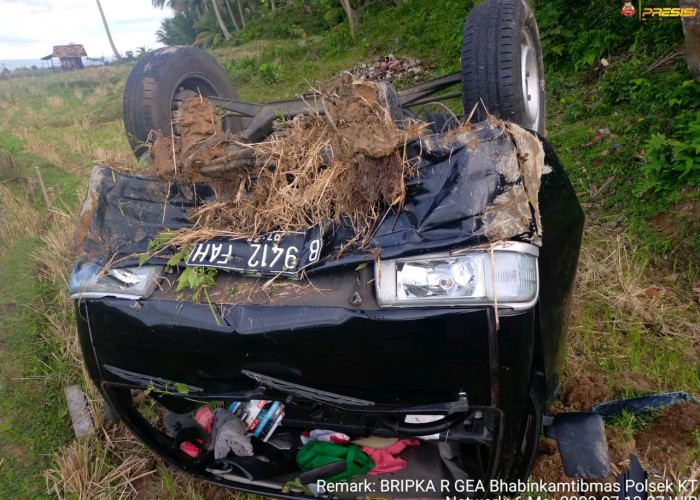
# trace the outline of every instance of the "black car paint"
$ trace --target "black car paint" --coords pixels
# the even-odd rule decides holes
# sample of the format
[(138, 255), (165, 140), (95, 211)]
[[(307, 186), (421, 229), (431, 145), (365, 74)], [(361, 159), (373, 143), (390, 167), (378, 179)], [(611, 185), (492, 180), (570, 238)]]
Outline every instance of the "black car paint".
[[(498, 418), (485, 477), (521, 478), (528, 473), (534, 451), (532, 444), (524, 452), (522, 446), (529, 416), (540, 411), (544, 401), (555, 393), (584, 218), (573, 188), (550, 146), (543, 140), (550, 173), (543, 175), (539, 198), (543, 230), (539, 261), (540, 293), (536, 306), (524, 311), (499, 309), (497, 321), (494, 307), (403, 309), (384, 310), (338, 304), (318, 306), (228, 306), (217, 325), (209, 306), (165, 300), (132, 301), (110, 298), (84, 300), (75, 303), (79, 337), (88, 372), (109, 402), (137, 436), (171, 463), (206, 480), (233, 487), (231, 482), (219, 480), (172, 447), (171, 440), (148, 425), (132, 405), (129, 388), (143, 388), (105, 370), (106, 364), (149, 376), (190, 384), (204, 390), (192, 395), (201, 400), (244, 397), (260, 390), (250, 378), (240, 375), (243, 368), (322, 389), (373, 401), (378, 407), (393, 408), (399, 415), (418, 405), (451, 403), (464, 393), (473, 408), (491, 408)], [(396, 254), (432, 252), (431, 242), (404, 236), (394, 238)], [(350, 255), (339, 261), (327, 261), (315, 271), (320, 275), (342, 272), (367, 257)], [(159, 396), (160, 402), (174, 409), (192, 410), (181, 395)], [(493, 201), (502, 182), (481, 186), (483, 204)], [(300, 498), (254, 486), (234, 485), (238, 489), (258, 494)], [(484, 242), (479, 223), (472, 224), (473, 235), (459, 239), (462, 245)], [(432, 234), (448, 234), (457, 227), (449, 224)], [(283, 395), (267, 390), (265, 395), (285, 399)], [(435, 242), (435, 250), (444, 248), (443, 242)]]
[[(487, 227), (483, 215), (497, 197), (515, 185), (522, 185), (522, 179), (508, 181), (500, 171), (496, 159), (515, 155), (517, 151), (509, 133), (500, 122), (484, 121), (468, 133), (478, 147), (447, 134), (433, 134), (407, 144), (405, 153), (416, 167), (416, 176), (406, 181), (406, 199), (403, 209), (390, 211), (382, 218), (367, 248), (380, 249), (382, 259), (391, 259), (409, 255), (446, 250), (488, 242)], [(79, 226), (85, 228), (84, 238), (73, 243), (91, 262), (129, 267), (139, 265), (139, 255), (148, 252), (150, 243), (166, 228), (171, 231), (191, 227), (192, 223), (187, 216), (188, 210), (216, 200), (215, 189), (203, 183), (180, 183), (120, 173), (106, 167), (98, 166), (93, 169), (88, 189), (88, 201), (79, 217)], [(373, 260), (373, 254), (356, 246), (346, 247), (354, 235), (352, 224), (338, 224), (324, 223), (323, 251), (319, 262), (306, 271), (311, 274)], [(169, 247), (147, 259), (150, 265), (165, 265), (173, 253)], [(530, 238), (534, 228), (525, 226), (505, 236), (525, 240)]]

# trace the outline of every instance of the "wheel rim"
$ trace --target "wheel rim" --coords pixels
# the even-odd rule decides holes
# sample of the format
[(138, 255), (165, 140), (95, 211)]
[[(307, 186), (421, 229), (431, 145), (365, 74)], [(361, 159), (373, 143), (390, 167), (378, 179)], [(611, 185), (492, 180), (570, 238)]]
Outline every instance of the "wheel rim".
[(186, 76), (176, 85), (171, 101), (171, 120), (175, 135), (180, 136), (180, 129), (179, 122), (182, 115), (182, 109), (186, 100), (190, 98), (200, 95), (204, 97), (212, 96), (217, 94), (214, 83), (202, 75)]
[(540, 79), (539, 70), (537, 62), (537, 53), (529, 30), (523, 29), (521, 40), (521, 76), (522, 92), (526, 118), (531, 129), (537, 130), (539, 123), (540, 115), (540, 94), (539, 83)]

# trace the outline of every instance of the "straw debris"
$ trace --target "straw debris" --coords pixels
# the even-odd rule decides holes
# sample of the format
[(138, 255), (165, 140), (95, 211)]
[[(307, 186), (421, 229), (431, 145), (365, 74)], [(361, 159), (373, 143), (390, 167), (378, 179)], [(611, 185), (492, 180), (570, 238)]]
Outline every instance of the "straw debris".
[(144, 174), (179, 181), (204, 181), (216, 190), (219, 201), (196, 208), (189, 215), (194, 225), (187, 233), (187, 242), (201, 241), (217, 232), (252, 237), (275, 230), (290, 231), (302, 230), (319, 221), (337, 222), (342, 219), (354, 227), (357, 241), (367, 241), (385, 207), (402, 207), (406, 196), (405, 181), (416, 173), (405, 151), (406, 144), (422, 135), (425, 126), (408, 120), (398, 127), (389, 111), (381, 106), (376, 84), (355, 81), (339, 85), (334, 92), (324, 95), (324, 114), (309, 112), (279, 126), (279, 130), (260, 143), (247, 144), (230, 135), (217, 130), (214, 107), (204, 99), (195, 97), (185, 103), (180, 124), (181, 138), (174, 140), (159, 136), (151, 148), (152, 165)]

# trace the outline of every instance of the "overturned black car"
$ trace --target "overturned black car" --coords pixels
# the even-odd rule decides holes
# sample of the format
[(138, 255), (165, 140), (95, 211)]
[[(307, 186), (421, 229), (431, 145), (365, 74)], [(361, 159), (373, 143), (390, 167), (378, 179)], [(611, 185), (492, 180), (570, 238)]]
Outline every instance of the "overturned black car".
[[(205, 480), (247, 492), (278, 497), (423, 497), (472, 492), (480, 480), (527, 480), (542, 429), (558, 440), (567, 475), (588, 478), (610, 474), (601, 417), (590, 414), (546, 415), (546, 405), (555, 395), (584, 217), (566, 173), (548, 143), (538, 134), (544, 131), (544, 85), (538, 35), (530, 7), (523, 0), (489, 1), (471, 11), (465, 29), (462, 72), (396, 92), (386, 84), (376, 85), (383, 112), (395, 120), (420, 119), (431, 132), (404, 146), (417, 174), (407, 181), (403, 209), (387, 208), (364, 248), (348, 246), (354, 228), (318, 220), (305, 231), (245, 239), (219, 235), (193, 245), (186, 266), (220, 269), (206, 300), (198, 303), (179, 296), (174, 280), (184, 267), (166, 269), (172, 255), (164, 251), (139, 264), (160, 233), (191, 227), (188, 211), (216, 201), (217, 191), (205, 183), (179, 183), (95, 166), (74, 239), (81, 253), (70, 278), (80, 341), (88, 373), (103, 394), (109, 417), (122, 420), (143, 442), (174, 465)], [(280, 112), (287, 117), (328, 111), (312, 98), (261, 105), (239, 101), (222, 69), (205, 53), (190, 47), (170, 47), (149, 53), (132, 71), (124, 97), (125, 124), (136, 153), (141, 155), (151, 129), (169, 130), (183, 100), (200, 93), (225, 112), (224, 125), (248, 143), (265, 140)], [(436, 94), (461, 82), (466, 121), (447, 113), (414, 112), (415, 108), (455, 94)], [(508, 37), (509, 61), (493, 50), (497, 28)], [(481, 487), (497, 493), (499, 483), (483, 482)]]

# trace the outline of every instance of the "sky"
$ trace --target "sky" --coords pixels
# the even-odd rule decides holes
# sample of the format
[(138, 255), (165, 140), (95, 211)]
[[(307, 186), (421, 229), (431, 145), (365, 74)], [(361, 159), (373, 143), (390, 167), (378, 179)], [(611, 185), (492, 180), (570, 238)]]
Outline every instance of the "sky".
[[(62, 45), (73, 43), (83, 44), (89, 57), (114, 57), (95, 0), (0, 0), (0, 60), (35, 60), (50, 54), (54, 45)], [(150, 0), (100, 0), (116, 47), (122, 55), (128, 50), (136, 51), (137, 47), (146, 46), (149, 50), (162, 46), (156, 41), (155, 32), (160, 26), (161, 19), (173, 16), (168, 7), (162, 10), (154, 9)]]

